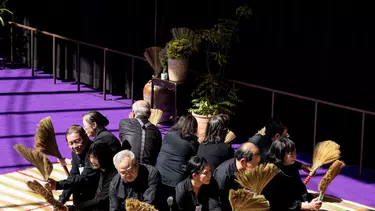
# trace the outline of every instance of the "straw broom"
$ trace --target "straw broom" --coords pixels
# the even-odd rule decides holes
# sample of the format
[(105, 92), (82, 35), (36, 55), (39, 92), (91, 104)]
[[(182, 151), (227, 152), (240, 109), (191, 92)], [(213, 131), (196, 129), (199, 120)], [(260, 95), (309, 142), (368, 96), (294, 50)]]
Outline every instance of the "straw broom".
[(236, 138), (235, 132), (234, 134), (232, 131), (228, 130), (228, 132), (225, 138), (224, 144), (225, 143), (229, 143)]
[(340, 172), (341, 170), (345, 165), (342, 161), (338, 160), (336, 160), (330, 167), (320, 182), (318, 188), (320, 192), (319, 199), (320, 200), (322, 200), (324, 196), (325, 191), (327, 190), (328, 186), (333, 180)]
[(66, 166), (65, 160), (63, 159), (58, 147), (56, 139), (55, 134), (54, 128), (50, 117), (46, 117), (39, 122), (37, 130), (35, 137), (35, 145), (34, 147), (41, 152), (47, 155), (53, 156), (57, 158), (58, 158), (59, 162), (63, 168), (65, 172), (66, 175), (69, 176), (69, 172)]
[(35, 150), (30, 149), (21, 144), (17, 144), (13, 147), (17, 152), (27, 160), (34, 166), (39, 170), (44, 179), (44, 181), (48, 181), (49, 176), (50, 176), (53, 169), (53, 165), (52, 164), (47, 157), (40, 152)]
[(55, 211), (68, 211), (68, 208), (63, 204), (59, 201), (55, 199), (52, 193), (50, 192), (39, 183), (38, 181), (34, 180), (33, 181), (29, 181), (26, 183), (29, 188), (30, 189), (38, 194), (44, 198), (48, 203), (52, 205)]
[(256, 195), (261, 195), (261, 193), (263, 189), (273, 178), (273, 177), (277, 175), (279, 171), (277, 167), (273, 164), (269, 163), (265, 164), (263, 164), (256, 167), (252, 169), (247, 170), (238, 172), (235, 174), (236, 178), (236, 180), (241, 186), (250, 190)]
[(163, 114), (163, 111), (159, 109), (151, 109), (151, 114), (148, 120), (154, 125), (156, 126), (159, 122)]
[(159, 211), (152, 205), (148, 204), (144, 202), (142, 202), (136, 199), (126, 199), (125, 204), (125, 209), (128, 211)]
[(262, 211), (269, 210), (270, 206), (268, 201), (267, 201), (263, 195), (256, 195), (245, 189), (241, 189), (235, 190), (231, 189), (229, 192), (229, 200), (233, 211), (246, 211), (250, 210), (255, 211)]
[(312, 176), (316, 173), (317, 169), (321, 167), (322, 165), (330, 163), (340, 158), (340, 154), (341, 154), (340, 150), (340, 146), (336, 143), (330, 140), (326, 140), (328, 141), (324, 141), (317, 144), (314, 150), (313, 159), (313, 164), (311, 168), (311, 170), (309, 174), (304, 181), (305, 186), (308, 183)]

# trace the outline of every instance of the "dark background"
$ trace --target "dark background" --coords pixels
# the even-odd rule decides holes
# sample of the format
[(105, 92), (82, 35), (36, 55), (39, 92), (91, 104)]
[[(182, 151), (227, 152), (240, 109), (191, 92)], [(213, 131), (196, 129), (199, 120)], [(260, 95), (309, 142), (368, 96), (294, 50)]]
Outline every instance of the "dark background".
[[(370, 2), (342, 0), (301, 1), (291, 0), (248, 0), (194, 0), (186, 1), (158, 0), (157, 45), (163, 47), (171, 38), (169, 30), (174, 27), (187, 27), (193, 29), (211, 28), (218, 18), (232, 18), (236, 7), (246, 3), (253, 9), (253, 16), (241, 24), (239, 34), (240, 42), (233, 45), (230, 62), (227, 72), (228, 78), (359, 108), (375, 111), (375, 105), (372, 99), (373, 86), (374, 29), (373, 24), (375, 19)], [(25, 16), (30, 22), (30, 26), (83, 41), (142, 56), (144, 49), (154, 45), (154, 1), (148, 0), (125, 1), (97, 0), (38, 0), (34, 1), (24, 0), (10, 0), (9, 5), (16, 15), (15, 20), (21, 23)], [(361, 114), (319, 104), (318, 114), (317, 141), (331, 139), (341, 143), (343, 158), (347, 163), (359, 165), (361, 125)], [(292, 138), (297, 144), (298, 150), (304, 152), (312, 152), (313, 140), (314, 103), (275, 94), (275, 116), (281, 118), (288, 126)], [(239, 137), (237, 141), (241, 142), (253, 134), (265, 124), (270, 116), (271, 106), (271, 96), (269, 92), (238, 86), (240, 96), (244, 102), (237, 108), (237, 115), (233, 118), (232, 127)], [(122, 94), (129, 93), (123, 79), (129, 76), (129, 60), (109, 56), (109, 69), (112, 87), (107, 88), (112, 92)], [(364, 152), (365, 156), (364, 167), (375, 168), (371, 154), (374, 145), (371, 134), (374, 124), (374, 117), (367, 115), (366, 119)], [(146, 62), (136, 62), (136, 99), (142, 98), (142, 87), (151, 77), (152, 72)], [(90, 64), (97, 62), (100, 74), (102, 60), (102, 51), (82, 48), (81, 53)], [(50, 40), (46, 40), (45, 51), (43, 64), (48, 67), (50, 51)], [(193, 70), (202, 71), (200, 64), (193, 62)], [(91, 75), (93, 67), (89, 67), (90, 71), (81, 66), (81, 71)], [(199, 59), (193, 56), (192, 61)], [(93, 88), (101, 88), (99, 84)]]

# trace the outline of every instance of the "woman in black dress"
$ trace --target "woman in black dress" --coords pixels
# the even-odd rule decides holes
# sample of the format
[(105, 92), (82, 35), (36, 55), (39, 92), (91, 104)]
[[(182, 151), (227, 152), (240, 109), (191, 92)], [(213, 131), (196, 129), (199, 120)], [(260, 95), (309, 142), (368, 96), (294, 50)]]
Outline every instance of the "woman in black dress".
[(217, 184), (215, 180), (211, 176), (211, 168), (209, 163), (203, 158), (198, 156), (193, 156), (189, 161), (187, 166), (188, 178), (180, 182), (176, 187), (176, 192), (175, 196), (176, 200), (176, 204), (179, 211), (221, 211), (219, 204), (219, 189)]
[(313, 199), (312, 195), (308, 193), (305, 186), (301, 180), (299, 172), (302, 163), (296, 162), (296, 148), (294, 142), (285, 137), (282, 137), (273, 142), (267, 155), (268, 162), (275, 164), (279, 168), (279, 172), (269, 183), (263, 190), (263, 194), (270, 203), (270, 210), (296, 211), (303, 210), (317, 210), (321, 207), (322, 203), (318, 198)]

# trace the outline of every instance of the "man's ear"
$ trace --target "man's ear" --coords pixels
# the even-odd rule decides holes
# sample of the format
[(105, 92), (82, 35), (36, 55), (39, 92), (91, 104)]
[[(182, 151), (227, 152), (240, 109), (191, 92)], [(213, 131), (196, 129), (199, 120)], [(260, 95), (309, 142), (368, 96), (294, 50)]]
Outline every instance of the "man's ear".
[(97, 123), (95, 122), (93, 122), (93, 128), (94, 130), (97, 129)]
[(280, 136), (280, 133), (277, 133), (274, 137), (274, 138), (276, 141), (279, 137), (280, 139), (281, 134)]

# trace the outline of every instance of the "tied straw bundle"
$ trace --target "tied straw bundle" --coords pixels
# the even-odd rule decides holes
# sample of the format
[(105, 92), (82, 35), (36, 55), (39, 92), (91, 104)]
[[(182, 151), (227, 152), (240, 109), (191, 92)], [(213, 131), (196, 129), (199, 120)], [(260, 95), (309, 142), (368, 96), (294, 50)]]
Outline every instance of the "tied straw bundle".
[(223, 143), (229, 143), (235, 139), (236, 137), (235, 133), (231, 132), (233, 131), (228, 130), (228, 132), (225, 138), (225, 142)]
[(314, 150), (313, 157), (313, 164), (311, 168), (311, 170), (309, 174), (304, 181), (305, 186), (308, 183), (312, 176), (316, 173), (317, 169), (321, 167), (322, 165), (330, 163), (340, 158), (340, 154), (341, 154), (340, 150), (340, 146), (336, 143), (330, 140), (329, 140), (318, 143)]
[(154, 125), (156, 126), (160, 121), (161, 118), (163, 114), (163, 111), (159, 109), (151, 109), (151, 114), (148, 120)]
[(38, 181), (34, 180), (33, 181), (29, 181), (26, 183), (29, 188), (30, 189), (38, 194), (44, 198), (48, 203), (52, 205), (55, 211), (68, 211), (68, 208), (63, 204), (59, 201), (54, 198), (52, 193), (50, 192), (39, 183)]
[(27, 148), (24, 145), (20, 144), (15, 144), (14, 149), (34, 166), (39, 170), (44, 179), (44, 181), (48, 181), (49, 176), (50, 176), (53, 169), (53, 165), (52, 164), (47, 157), (38, 151)]
[(128, 211), (159, 211), (152, 205), (148, 204), (144, 202), (142, 202), (136, 199), (127, 199), (125, 202), (125, 209)]
[(148, 47), (150, 48), (146, 48), (144, 54), (143, 54), (145, 58), (150, 65), (153, 69), (154, 71), (154, 75), (155, 77), (159, 75), (162, 69), (161, 66), (161, 58), (160, 53), (162, 50), (162, 48), (160, 47)]
[(39, 122), (37, 130), (35, 137), (35, 145), (34, 147), (41, 152), (47, 155), (53, 156), (57, 158), (58, 158), (59, 162), (63, 168), (66, 175), (69, 176), (69, 172), (66, 166), (65, 160), (63, 159), (58, 147), (56, 139), (55, 134), (54, 128), (51, 119), (51, 117), (46, 117)]
[(320, 182), (318, 188), (320, 192), (319, 199), (320, 200), (322, 200), (324, 196), (325, 191), (327, 190), (328, 186), (333, 180), (340, 172), (341, 170), (345, 165), (342, 161), (336, 160), (330, 167)]
[(231, 189), (229, 192), (229, 200), (233, 211), (246, 211), (250, 210), (255, 211), (262, 211), (269, 210), (270, 207), (268, 202), (263, 195), (256, 195), (245, 189), (241, 189), (235, 190)]
[(241, 186), (250, 190), (256, 195), (261, 195), (261, 193), (263, 189), (273, 178), (273, 177), (277, 175), (279, 171), (277, 167), (273, 164), (269, 163), (265, 164), (262, 164), (252, 169), (247, 170), (239, 172), (236, 173), (236, 180)]

